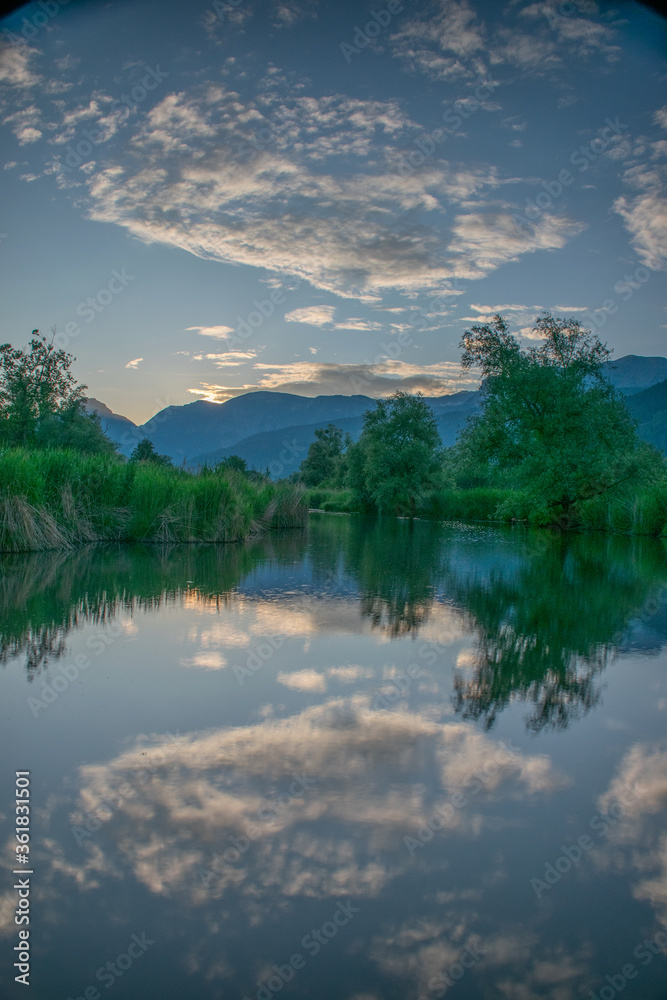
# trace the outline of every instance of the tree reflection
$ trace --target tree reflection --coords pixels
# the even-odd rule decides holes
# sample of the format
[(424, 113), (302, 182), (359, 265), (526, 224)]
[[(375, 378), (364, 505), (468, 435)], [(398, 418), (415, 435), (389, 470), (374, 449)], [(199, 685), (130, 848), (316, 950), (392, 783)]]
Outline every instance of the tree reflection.
[(347, 571), (359, 582), (362, 615), (370, 619), (372, 625), (393, 638), (416, 633), (428, 619), (441, 575), (441, 567), (444, 551), (442, 526), (438, 522), (382, 517), (374, 520), (355, 519), (351, 522), (345, 558)]
[(0, 555), (0, 664), (20, 654), (25, 654), (29, 680), (37, 675), (42, 667), (67, 654), (67, 635), (83, 625), (108, 624), (118, 613), (179, 603), (186, 598), (224, 607), (239, 583), (256, 565), (274, 560), (291, 562), (303, 545), (300, 532), (288, 532), (237, 545), (121, 545), (91, 546), (72, 552)]
[[(653, 606), (664, 568), (664, 552), (660, 544), (648, 539), (609, 536), (538, 533), (526, 536), (521, 557), (508, 566), (498, 562), (484, 575), (473, 572), (449, 571), (445, 590), (462, 606), (469, 628), (476, 636), (475, 660), (471, 678), (457, 676), (454, 683), (454, 706), (463, 717), (483, 720), (486, 730), (493, 726), (499, 714), (511, 701), (522, 700), (534, 706), (526, 722), (528, 729), (536, 732), (546, 728), (563, 729), (573, 720), (586, 714), (600, 701), (600, 675), (622, 639), (629, 622)], [(536, 539), (543, 543), (538, 550), (533, 549)]]

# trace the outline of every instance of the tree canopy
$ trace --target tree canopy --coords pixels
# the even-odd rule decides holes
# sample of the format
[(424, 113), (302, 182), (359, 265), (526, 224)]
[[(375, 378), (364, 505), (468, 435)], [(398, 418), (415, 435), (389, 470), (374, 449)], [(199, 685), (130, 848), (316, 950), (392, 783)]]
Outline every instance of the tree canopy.
[(483, 379), (484, 411), (469, 421), (452, 455), (456, 475), (471, 485), (476, 475), (481, 482), (516, 486), (525, 490), (535, 504), (567, 518), (587, 499), (645, 482), (659, 473), (663, 463), (655, 451), (639, 440), (621, 394), (607, 381), (602, 367), (612, 354), (599, 339), (574, 319), (554, 319), (548, 312), (536, 321), (532, 337), (538, 342), (523, 349), (499, 314), (491, 322), (466, 330), (461, 341), (463, 369), (480, 368)]
[(349, 482), (360, 503), (384, 513), (411, 515), (423, 509), (427, 504), (429, 495), (441, 484), (442, 445), (433, 413), (421, 393), (411, 395), (403, 391), (398, 391), (386, 400), (378, 400), (375, 408), (364, 415), (364, 427), (359, 441), (348, 449)]
[(172, 466), (172, 459), (167, 455), (158, 453), (149, 438), (145, 437), (139, 441), (130, 456), (129, 462), (150, 462), (157, 465), (166, 466)]
[(345, 452), (351, 443), (350, 434), (344, 434), (341, 429), (330, 423), (324, 428), (320, 428), (315, 431), (316, 440), (310, 444), (307, 456), (300, 465), (300, 478), (309, 487), (328, 485), (334, 487), (343, 485), (346, 471)]
[(22, 350), (7, 343), (0, 346), (0, 441), (6, 445), (48, 448), (72, 448), (84, 452), (115, 453), (116, 447), (102, 431), (99, 416), (85, 412), (85, 385), (79, 385), (70, 370), (74, 358), (34, 330), (28, 349)]

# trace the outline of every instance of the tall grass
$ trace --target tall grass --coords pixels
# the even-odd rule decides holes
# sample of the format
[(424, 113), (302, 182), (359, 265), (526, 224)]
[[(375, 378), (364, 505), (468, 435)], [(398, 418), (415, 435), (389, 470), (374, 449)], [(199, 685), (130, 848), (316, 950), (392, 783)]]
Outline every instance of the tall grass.
[(294, 485), (251, 481), (241, 473), (205, 470), (197, 474), (149, 463), (124, 463), (114, 457), (90, 456), (71, 451), (32, 451), (13, 449), (0, 453), (0, 551), (22, 551), (64, 548), (95, 541), (208, 542), (237, 541), (266, 530), (303, 526), (308, 518), (302, 488)]

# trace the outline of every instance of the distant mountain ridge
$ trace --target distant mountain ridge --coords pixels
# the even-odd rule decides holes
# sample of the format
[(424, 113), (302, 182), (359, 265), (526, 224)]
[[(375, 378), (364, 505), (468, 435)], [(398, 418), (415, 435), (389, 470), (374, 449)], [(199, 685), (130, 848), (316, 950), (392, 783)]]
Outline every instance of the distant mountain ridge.
[[(221, 404), (198, 400), (191, 403), (166, 407), (145, 424), (137, 426), (126, 417), (114, 413), (103, 403), (93, 398), (87, 400), (87, 409), (99, 413), (104, 431), (119, 444), (123, 454), (129, 455), (142, 437), (148, 437), (159, 452), (170, 456), (176, 464), (186, 463), (190, 467), (213, 462), (237, 453), (252, 467), (263, 469), (270, 467), (274, 475), (287, 475), (297, 468), (315, 437), (315, 429), (333, 422), (356, 440), (361, 432), (364, 413), (375, 406), (376, 399), (362, 395), (324, 395), (313, 397), (263, 390), (257, 390), (234, 397)], [(667, 358), (629, 355), (604, 364), (605, 373), (611, 382), (628, 397), (628, 407), (640, 422), (639, 433), (663, 450), (660, 413), (666, 406), (662, 389), (651, 394), (652, 388), (667, 381)], [(436, 419), (443, 444), (450, 447), (468, 417), (478, 411), (481, 404), (481, 390), (464, 390), (447, 395), (426, 397)]]

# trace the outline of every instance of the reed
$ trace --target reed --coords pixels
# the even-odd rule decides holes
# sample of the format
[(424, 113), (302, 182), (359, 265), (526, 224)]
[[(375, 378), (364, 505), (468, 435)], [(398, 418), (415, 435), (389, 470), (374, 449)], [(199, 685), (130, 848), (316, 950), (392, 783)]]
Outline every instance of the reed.
[(306, 523), (307, 510), (301, 486), (288, 483), (254, 482), (242, 473), (204, 469), (197, 474), (148, 462), (128, 463), (115, 458), (68, 451), (33, 451), (13, 449), (0, 453), (0, 551), (28, 551), (69, 548), (86, 543), (106, 541), (191, 542), (235, 542), (267, 530), (300, 527)]

